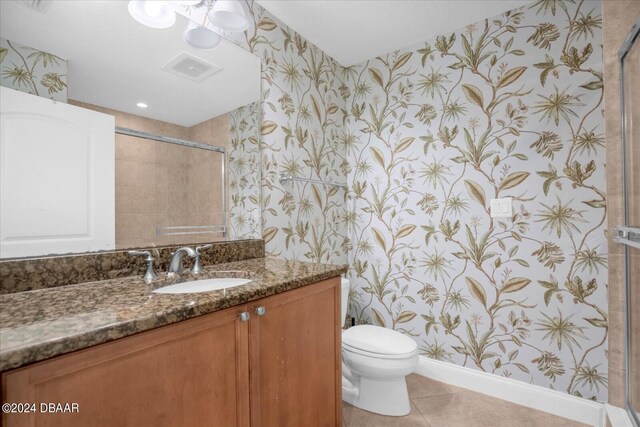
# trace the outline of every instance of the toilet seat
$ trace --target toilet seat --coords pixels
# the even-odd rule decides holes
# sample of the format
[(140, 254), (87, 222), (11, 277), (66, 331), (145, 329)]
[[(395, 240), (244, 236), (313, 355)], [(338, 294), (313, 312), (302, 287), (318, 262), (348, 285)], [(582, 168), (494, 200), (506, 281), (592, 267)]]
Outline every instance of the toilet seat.
[(417, 345), (415, 341), (399, 332), (389, 329), (377, 326), (369, 325), (359, 325), (350, 328), (343, 332), (342, 337), (342, 346), (344, 350), (365, 356), (382, 359), (406, 359), (414, 357), (417, 353)]

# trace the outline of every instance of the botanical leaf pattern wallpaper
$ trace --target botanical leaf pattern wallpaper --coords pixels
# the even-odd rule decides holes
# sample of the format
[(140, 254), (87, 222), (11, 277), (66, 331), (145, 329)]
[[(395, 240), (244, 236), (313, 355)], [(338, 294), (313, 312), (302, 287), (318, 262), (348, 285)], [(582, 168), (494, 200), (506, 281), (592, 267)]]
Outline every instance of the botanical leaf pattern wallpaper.
[[(349, 258), (352, 287), (350, 312), (358, 323), (373, 323), (395, 329), (415, 338), (423, 355), (597, 400), (607, 401), (607, 249), (605, 230), (606, 212), (600, 3), (591, 1), (540, 0), (530, 5), (343, 70), (343, 90), (348, 116), (343, 142), (348, 151), (349, 185), (357, 200), (347, 211), (353, 245)], [(514, 210), (511, 218), (491, 218), (490, 199), (512, 197)]]
[(251, 0), (245, 4), (251, 26), (236, 42), (262, 59), (262, 89), (263, 93), (261, 135), (262, 174), (261, 191), (262, 228), (268, 254), (305, 261), (347, 263), (347, 238), (345, 216), (346, 191), (340, 188), (295, 182), (282, 185), (279, 181), (280, 174), (345, 183), (347, 170), (346, 147), (342, 140), (345, 116), (344, 101), (340, 93), (342, 68), (331, 58), (280, 22)]
[(0, 85), (21, 91), (63, 102), (67, 102), (67, 61), (55, 55), (25, 46), (0, 37)]
[(228, 225), (230, 238), (237, 239), (251, 239), (260, 238), (261, 222), (260, 196), (261, 188), (261, 177), (260, 168), (261, 164), (260, 145), (261, 111), (260, 102), (256, 102), (229, 112), (229, 145), (228, 160), (229, 170), (228, 177), (229, 199), (230, 203)]
[[(415, 339), (422, 355), (588, 398), (607, 401), (607, 259), (605, 233), (606, 212), (600, 2), (580, 0), (538, 0), (528, 6), (345, 69), (250, 0), (246, 8), (253, 21), (243, 40), (235, 40), (263, 60), (262, 183), (262, 226), (268, 254), (292, 259), (339, 263), (350, 262), (350, 313), (358, 323), (373, 323), (398, 330)], [(279, 173), (349, 183), (349, 198), (342, 189), (300, 183), (280, 185)], [(490, 199), (512, 197), (514, 210), (511, 218), (491, 218)]]

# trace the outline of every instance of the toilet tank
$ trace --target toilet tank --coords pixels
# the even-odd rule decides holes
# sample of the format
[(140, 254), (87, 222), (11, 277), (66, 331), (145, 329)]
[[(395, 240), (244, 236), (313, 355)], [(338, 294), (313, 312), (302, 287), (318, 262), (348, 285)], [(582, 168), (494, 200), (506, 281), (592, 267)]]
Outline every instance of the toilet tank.
[(344, 278), (341, 278), (341, 305), (342, 325), (344, 328), (346, 321), (346, 317), (348, 306), (348, 299), (350, 287), (350, 283), (348, 279)]

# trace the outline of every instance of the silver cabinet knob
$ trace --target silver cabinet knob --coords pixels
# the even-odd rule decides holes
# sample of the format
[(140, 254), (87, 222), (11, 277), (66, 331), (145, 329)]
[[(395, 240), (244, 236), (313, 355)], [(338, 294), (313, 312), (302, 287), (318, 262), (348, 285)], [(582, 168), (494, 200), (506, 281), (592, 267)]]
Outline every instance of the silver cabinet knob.
[(240, 320), (244, 322), (248, 321), (250, 319), (250, 315), (248, 311), (243, 311), (245, 312), (241, 312), (239, 316)]
[(266, 312), (266, 308), (262, 306), (258, 306), (255, 310), (255, 313), (259, 316), (263, 316)]

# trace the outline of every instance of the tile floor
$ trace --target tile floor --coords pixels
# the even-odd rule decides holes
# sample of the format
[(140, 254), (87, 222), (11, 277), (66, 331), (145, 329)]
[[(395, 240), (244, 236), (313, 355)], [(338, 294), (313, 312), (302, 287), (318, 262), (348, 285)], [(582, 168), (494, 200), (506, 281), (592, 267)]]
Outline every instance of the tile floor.
[(411, 403), (411, 413), (403, 417), (387, 417), (364, 411), (343, 402), (343, 426), (350, 427), (506, 427), (585, 427), (586, 425), (478, 393), (439, 382), (414, 374), (406, 377)]

